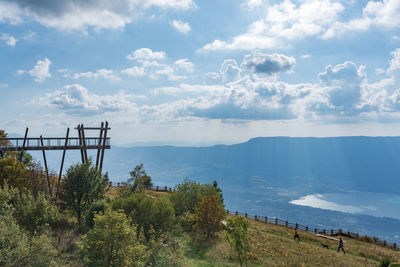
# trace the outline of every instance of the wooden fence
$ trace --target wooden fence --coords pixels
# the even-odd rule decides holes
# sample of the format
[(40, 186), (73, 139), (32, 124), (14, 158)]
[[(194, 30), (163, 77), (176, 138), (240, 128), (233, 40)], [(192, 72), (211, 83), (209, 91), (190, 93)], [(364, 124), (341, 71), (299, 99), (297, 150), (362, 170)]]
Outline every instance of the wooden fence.
[[(149, 187), (146, 187), (147, 190), (150, 190), (160, 192), (170, 192), (174, 191), (174, 189), (170, 187), (164, 186), (153, 186)], [(123, 182), (114, 182), (110, 181), (109, 184), (112, 187), (116, 187), (118, 188), (123, 187), (127, 187), (128, 185), (127, 183)]]
[[(246, 213), (242, 213), (237, 211), (234, 212), (227, 210), (227, 214), (230, 215), (243, 216), (249, 219), (262, 222), (267, 223), (278, 225), (290, 228), (308, 232), (319, 234), (323, 234), (333, 236), (339, 235), (354, 239), (358, 239), (363, 238), (358, 233), (354, 233), (340, 229), (334, 230), (336, 229), (326, 229), (314, 228), (296, 223), (290, 222), (286, 220), (282, 220), (277, 218), (273, 218), (265, 216), (250, 215)], [(368, 237), (369, 239), (374, 241), (373, 243), (377, 245), (398, 250), (400, 249), (396, 243), (391, 243), (384, 240)]]

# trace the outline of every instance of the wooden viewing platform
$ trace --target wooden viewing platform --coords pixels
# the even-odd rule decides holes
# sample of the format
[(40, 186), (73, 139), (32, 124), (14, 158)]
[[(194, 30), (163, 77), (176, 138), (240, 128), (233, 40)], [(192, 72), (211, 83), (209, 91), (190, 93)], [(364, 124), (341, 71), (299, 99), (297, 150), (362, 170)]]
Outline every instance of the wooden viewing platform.
[[(58, 192), (61, 179), (65, 156), (67, 150), (80, 150), (82, 163), (87, 163), (89, 160), (87, 153), (87, 149), (97, 149), (96, 167), (101, 173), (104, 156), (104, 151), (111, 148), (110, 141), (110, 137), (107, 137), (107, 133), (110, 129), (107, 120), (105, 123), (101, 122), (101, 127), (84, 127), (82, 123), (75, 128), (78, 132), (78, 137), (69, 137), (70, 128), (67, 128), (67, 132), (65, 137), (28, 137), (28, 128), (26, 128), (25, 135), (23, 138), (0, 138), (0, 158), (4, 157), (5, 153), (10, 152), (20, 152), (18, 158), (21, 162), (23, 155), (22, 151), (42, 151), (43, 157), (50, 195), (52, 195), (52, 190), (50, 186), (50, 182), (45, 151), (48, 150), (62, 150), (63, 152), (57, 187), (57, 192)], [(98, 137), (85, 137), (85, 130), (98, 130), (100, 132)]]

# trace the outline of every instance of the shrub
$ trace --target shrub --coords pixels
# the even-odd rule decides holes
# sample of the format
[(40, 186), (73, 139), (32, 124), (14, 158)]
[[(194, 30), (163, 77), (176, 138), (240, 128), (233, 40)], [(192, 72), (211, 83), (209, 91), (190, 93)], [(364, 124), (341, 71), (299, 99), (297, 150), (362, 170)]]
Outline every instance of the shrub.
[(130, 174), (131, 178), (129, 179), (128, 180), (128, 184), (131, 187), (132, 191), (138, 191), (151, 187), (153, 184), (150, 176), (148, 176), (144, 168), (143, 164), (138, 164)]
[(131, 227), (125, 214), (119, 211), (107, 211), (102, 215), (95, 215), (94, 222), (94, 227), (87, 234), (82, 237), (82, 240), (79, 244), (80, 252), (83, 262), (89, 266), (138, 266), (144, 259), (146, 255), (146, 248), (137, 241), (134, 227)]
[(67, 207), (77, 215), (79, 227), (82, 227), (82, 216), (88, 209), (93, 202), (101, 200), (105, 198), (105, 194), (108, 189), (108, 175), (103, 175), (93, 167), (91, 162), (88, 163), (72, 165), (67, 171), (66, 175), (63, 181), (62, 188), (60, 192), (60, 197), (65, 203)]
[(247, 267), (247, 254), (251, 249), (250, 240), (250, 236), (248, 232), (249, 223), (247, 219), (243, 217), (239, 216), (234, 216), (236, 217), (229, 218), (227, 222), (226, 229), (226, 236), (227, 240), (230, 245), (237, 253), (238, 259), (241, 267), (244, 261)]
[(225, 211), (223, 207), (222, 203), (218, 195), (214, 194), (215, 195), (208, 195), (201, 198), (199, 204), (191, 218), (193, 225), (193, 229), (200, 234), (203, 238), (207, 240), (211, 240), (215, 238), (215, 233), (221, 229), (221, 222), (225, 216)]
[(86, 215), (86, 220), (85, 218), (86, 224), (86, 225), (89, 229), (93, 228), (94, 222), (94, 218), (96, 214), (102, 214), (105, 212), (106, 208), (106, 204), (104, 200), (100, 200), (100, 201), (95, 202), (90, 205), (88, 212)]

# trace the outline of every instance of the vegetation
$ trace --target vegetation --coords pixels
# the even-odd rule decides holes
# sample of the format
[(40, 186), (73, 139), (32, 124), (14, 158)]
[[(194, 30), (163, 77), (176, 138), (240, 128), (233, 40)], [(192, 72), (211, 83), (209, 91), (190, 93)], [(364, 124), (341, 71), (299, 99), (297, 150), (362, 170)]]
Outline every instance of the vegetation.
[(144, 164), (138, 164), (130, 174), (131, 178), (129, 178), (127, 182), (128, 184), (131, 188), (132, 192), (145, 189), (151, 187), (153, 184), (150, 176), (148, 176), (144, 168)]
[(60, 193), (60, 198), (64, 201), (66, 206), (77, 215), (78, 223), (79, 227), (82, 228), (82, 213), (86, 212), (92, 203), (105, 198), (105, 194), (108, 188), (108, 179), (107, 175), (103, 175), (93, 166), (91, 162), (73, 165), (69, 168), (64, 178)]
[(247, 257), (248, 251), (249, 253), (251, 249), (250, 240), (250, 235), (248, 231), (249, 223), (246, 218), (239, 216), (228, 219), (226, 227), (226, 237), (229, 244), (237, 253), (238, 259), (240, 263), (240, 266), (243, 266), (243, 261), (247, 267)]

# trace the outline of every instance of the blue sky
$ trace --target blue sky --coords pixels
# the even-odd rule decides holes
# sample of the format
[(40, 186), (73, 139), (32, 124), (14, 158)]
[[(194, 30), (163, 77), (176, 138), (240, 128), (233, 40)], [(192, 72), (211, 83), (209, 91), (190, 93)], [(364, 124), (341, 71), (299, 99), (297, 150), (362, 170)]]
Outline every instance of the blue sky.
[(82, 123), (89, 125), (97, 125), (106, 119), (111, 123), (113, 143), (119, 145), (160, 143), (193, 145), (240, 142), (256, 136), (291, 136), (400, 135), (400, 1), (394, 0), (369, 1), (329, 0), (235, 0), (231, 1), (185, 0), (78, 0), (62, 1), (40, 0), (0, 0), (0, 128), (12, 133), (22, 133), (28, 125), (32, 135), (63, 135), (66, 128)]

